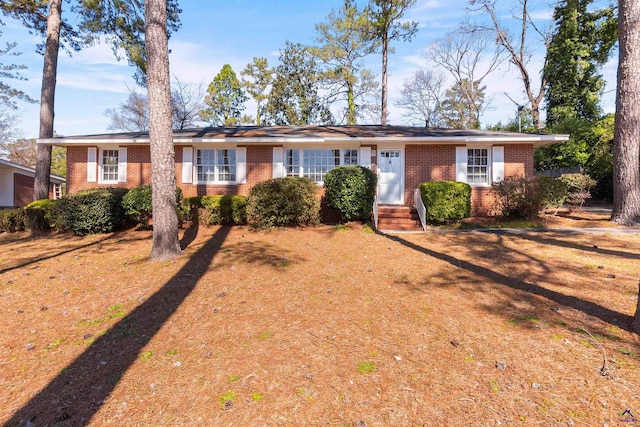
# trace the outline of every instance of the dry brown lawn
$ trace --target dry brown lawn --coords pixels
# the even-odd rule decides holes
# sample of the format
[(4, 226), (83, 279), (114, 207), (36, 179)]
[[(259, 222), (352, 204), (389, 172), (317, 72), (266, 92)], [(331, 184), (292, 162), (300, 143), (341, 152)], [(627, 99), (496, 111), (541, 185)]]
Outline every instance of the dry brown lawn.
[[(638, 234), (596, 234), (532, 233), (520, 235), (461, 232), (385, 236), (372, 233), (358, 224), (345, 226), (253, 232), (243, 227), (213, 227), (187, 231), (184, 255), (172, 262), (153, 263), (145, 260), (150, 250), (150, 231), (79, 237), (61, 235), (33, 238), (23, 234), (0, 234), (0, 307), (3, 323), (0, 339), (0, 422), (6, 425), (59, 426), (101, 425), (126, 426), (184, 425), (237, 426), (367, 426), (618, 425), (631, 420), (625, 409), (640, 418), (640, 340), (627, 328), (636, 303), (640, 263)], [(565, 218), (563, 225), (575, 225), (580, 219)]]

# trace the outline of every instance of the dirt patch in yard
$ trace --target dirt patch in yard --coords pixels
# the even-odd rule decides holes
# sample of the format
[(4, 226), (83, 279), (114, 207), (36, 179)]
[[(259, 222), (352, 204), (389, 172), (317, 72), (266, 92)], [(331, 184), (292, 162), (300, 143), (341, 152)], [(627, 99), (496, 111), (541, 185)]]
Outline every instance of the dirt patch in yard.
[(640, 264), (639, 236), (615, 233), (570, 235), (559, 233), (504, 235), (468, 232), (386, 236), (375, 234), (358, 224), (254, 233), (243, 227), (200, 228), (180, 258), (169, 262), (147, 263), (151, 234), (147, 231), (80, 237), (56, 235), (35, 239), (20, 234), (0, 235), (0, 304), (5, 332), (0, 336), (0, 421), (9, 425), (233, 425), (242, 426), (283, 425), (614, 425), (640, 416), (640, 341), (627, 327), (635, 308)]

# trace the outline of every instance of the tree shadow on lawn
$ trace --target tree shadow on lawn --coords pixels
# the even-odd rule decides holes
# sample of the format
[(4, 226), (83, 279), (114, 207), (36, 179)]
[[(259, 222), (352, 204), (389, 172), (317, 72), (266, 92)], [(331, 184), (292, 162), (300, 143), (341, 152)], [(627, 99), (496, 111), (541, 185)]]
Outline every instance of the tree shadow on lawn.
[[(36, 263), (54, 258), (94, 246), (100, 247), (101, 244), (106, 243), (117, 243), (123, 240), (118, 237), (124, 234), (122, 232), (117, 232), (95, 241), (81, 245), (69, 244), (64, 245), (63, 247), (67, 247), (68, 249), (59, 250), (49, 254), (44, 254), (35, 258), (31, 257), (22, 260), (18, 259), (16, 264), (0, 269), (0, 274), (13, 270), (25, 267)], [(135, 239), (126, 239), (127, 241), (140, 240), (146, 239), (146, 236)]]
[(228, 226), (219, 228), (215, 233), (198, 251), (191, 255), (187, 263), (159, 290), (98, 338), (93, 343), (42, 390), (14, 414), (11, 419), (4, 423), (5, 427), (21, 425), (29, 421), (35, 425), (87, 425), (114, 389), (126, 371), (137, 359), (141, 350), (155, 335), (191, 292), (198, 281), (208, 269), (212, 260), (219, 251), (230, 230)]
[[(558, 231), (545, 231), (527, 232), (526, 230), (516, 233), (505, 230), (491, 230), (491, 233), (502, 235), (507, 235), (536, 242), (545, 245), (550, 245), (600, 254), (601, 255), (611, 256), (630, 259), (640, 259), (640, 254), (611, 249), (602, 248), (597, 245), (599, 234), (593, 233), (593, 246), (588, 246), (572, 242), (567, 242), (556, 238), (546, 237), (545, 233), (558, 233)], [(569, 231), (564, 232), (559, 232), (563, 235), (583, 235), (585, 233)], [(489, 231), (476, 230), (476, 232), (481, 232), (485, 233)]]
[(385, 235), (389, 239), (409, 248), (447, 263), (451, 265), (487, 279), (494, 284), (505, 286), (515, 290), (542, 297), (566, 307), (572, 308), (591, 316), (598, 318), (607, 323), (632, 332), (631, 326), (632, 316), (627, 315), (592, 302), (574, 296), (568, 295), (531, 283), (522, 281), (517, 278), (507, 276), (485, 267), (439, 252), (423, 247), (397, 236)]

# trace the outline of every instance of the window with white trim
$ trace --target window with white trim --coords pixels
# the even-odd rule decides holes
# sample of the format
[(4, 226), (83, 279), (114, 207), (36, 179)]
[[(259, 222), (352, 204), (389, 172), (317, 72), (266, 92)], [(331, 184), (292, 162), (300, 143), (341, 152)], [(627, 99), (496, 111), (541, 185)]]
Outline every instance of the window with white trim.
[(484, 148), (467, 149), (467, 184), (489, 184), (489, 158), (488, 149)]
[(236, 178), (236, 149), (198, 149), (196, 155), (196, 178), (199, 183), (222, 183), (235, 182)]
[(327, 172), (337, 166), (354, 165), (358, 165), (358, 149), (289, 149), (285, 151), (285, 170), (286, 176), (293, 176), (306, 177), (311, 179), (318, 183), (322, 183)]
[(105, 149), (101, 151), (101, 182), (106, 183), (117, 183), (119, 174), (118, 166), (119, 162), (119, 149)]

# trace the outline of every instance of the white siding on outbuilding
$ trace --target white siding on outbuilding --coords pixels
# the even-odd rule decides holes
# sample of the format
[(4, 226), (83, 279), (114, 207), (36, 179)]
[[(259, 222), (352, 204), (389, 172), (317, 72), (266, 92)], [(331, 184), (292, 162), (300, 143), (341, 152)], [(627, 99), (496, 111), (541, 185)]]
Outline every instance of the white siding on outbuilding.
[(0, 166), (0, 207), (12, 207), (14, 203), (14, 177), (13, 179), (14, 170), (11, 168), (7, 168)]

